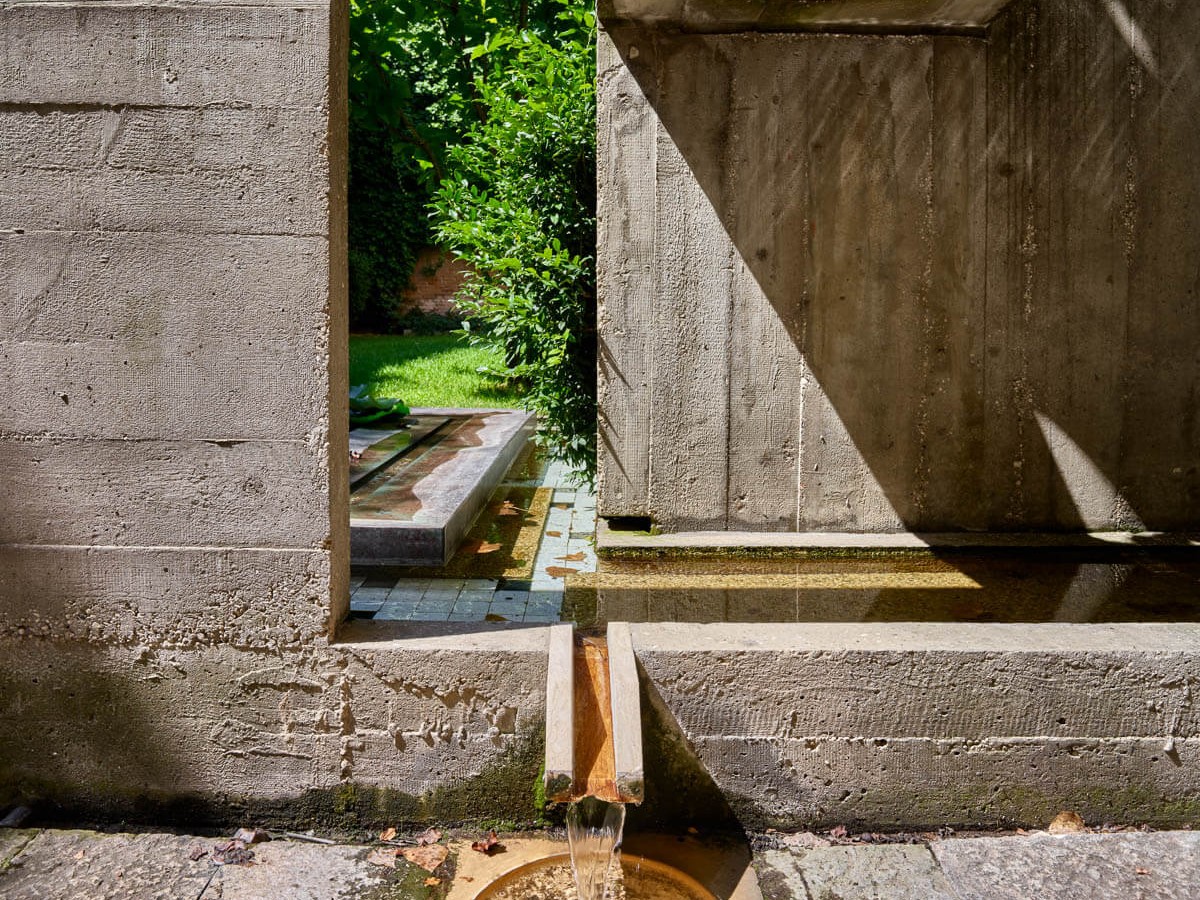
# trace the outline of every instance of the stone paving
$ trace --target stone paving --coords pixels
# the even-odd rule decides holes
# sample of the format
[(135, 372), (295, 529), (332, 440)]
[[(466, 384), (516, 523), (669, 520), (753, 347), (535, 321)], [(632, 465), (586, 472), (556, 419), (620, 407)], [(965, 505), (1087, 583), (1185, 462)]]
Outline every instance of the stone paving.
[[(806, 846), (767, 850), (730, 852), (727, 841), (689, 835), (657, 840), (670, 853), (657, 855), (707, 884), (724, 900), (1030, 900), (1047, 897), (1077, 900), (1191, 900), (1200, 896), (1200, 832), (1178, 831), (954, 837), (914, 844), (830, 844), (810, 834)], [(279, 839), (254, 845), (250, 864), (214, 865), (211, 852), (225, 839), (161, 833), (109, 834), (78, 830), (0, 829), (0, 896), (8, 900), (140, 900), (178, 898), (197, 900), (471, 900), (496, 877), (527, 861), (563, 852), (566, 846), (549, 836), (500, 836), (506, 852), (490, 856), (471, 851), (469, 835), (445, 838), (448, 861), (429, 873), (395, 857), (395, 847), (349, 843), (319, 844)], [(395, 862), (395, 868), (374, 863), (382, 851)]]
[[(576, 573), (595, 571), (596, 496), (573, 479), (570, 470), (560, 463), (536, 460), (515, 466), (498, 491), (492, 507), (473, 531), (478, 536), (444, 569), (417, 570), (355, 567), (350, 580), (352, 617), (385, 621), (462, 622), (507, 620), (528, 623), (560, 622), (564, 596), (564, 579), (568, 569)], [(488, 527), (498, 516), (519, 507), (505, 499), (519, 492), (547, 495), (544, 511), (523, 506), (525, 530), (533, 533), (531, 560), (516, 576), (469, 577), (471, 570), (487, 569), (492, 558), (479, 552), (480, 544), (487, 544)], [(468, 577), (455, 577), (465, 571)]]

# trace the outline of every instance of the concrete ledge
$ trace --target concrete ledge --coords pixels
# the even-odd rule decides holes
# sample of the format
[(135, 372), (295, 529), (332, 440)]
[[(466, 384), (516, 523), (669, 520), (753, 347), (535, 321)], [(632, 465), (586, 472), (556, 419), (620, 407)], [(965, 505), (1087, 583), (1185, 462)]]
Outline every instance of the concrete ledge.
[(946, 551), (1057, 549), (1133, 549), (1200, 548), (1200, 533), (1136, 532), (1117, 531), (1068, 533), (996, 532), (958, 533), (878, 533), (703, 531), (656, 534), (613, 530), (603, 518), (597, 522), (597, 553), (603, 557), (639, 557), (727, 555), (796, 557), (906, 553), (921, 554)]
[(1190, 687), (1200, 666), (1200, 624), (1073, 625), (875, 624), (631, 625), (633, 643), (645, 677), (745, 826), (786, 828), (860, 824), (872, 828), (1043, 826), (1059, 809), (1076, 809), (1087, 821), (1146, 822), (1165, 827), (1200, 820), (1193, 772), (1200, 759), (1200, 723)]
[[(412, 482), (406, 493), (416, 500), (418, 509), (406, 519), (351, 517), (351, 560), (355, 565), (418, 565), (441, 566), (448, 563), (500, 481), (524, 448), (534, 429), (535, 416), (520, 410), (430, 408), (416, 408), (411, 414), (422, 418), (474, 416), (483, 425), (474, 435), (478, 445), (457, 447), (445, 454), (447, 458)], [(435, 442), (444, 436), (452, 441), (456, 436), (447, 425), (429, 440)], [(443, 452), (435, 443), (433, 452)]]
[(642, 716), (638, 675), (632, 640), (630, 625), (624, 622), (610, 622), (607, 629), (607, 640), (609, 655), (610, 699), (613, 736), (615, 780), (618, 794), (628, 802), (640, 804), (644, 798), (644, 771), (642, 737)]
[(600, 4), (600, 15), (603, 22), (636, 22), (644, 25), (669, 26), (685, 31), (711, 33), (746, 32), (821, 32), (887, 34), (982, 34), (991, 20), (1008, 4), (1009, 0), (804, 0), (647, 0), (604, 0)]

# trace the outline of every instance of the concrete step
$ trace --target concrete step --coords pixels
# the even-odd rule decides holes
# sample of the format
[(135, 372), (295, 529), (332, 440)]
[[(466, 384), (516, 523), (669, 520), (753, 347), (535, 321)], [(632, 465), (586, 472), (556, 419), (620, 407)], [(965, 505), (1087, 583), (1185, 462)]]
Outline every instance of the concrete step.
[(443, 423), (427, 431), (423, 441), (404, 452), (393, 452), (404, 448), (380, 448), (378, 466), (362, 474), (350, 497), (351, 555), (354, 565), (441, 566), (447, 564), (489, 498), (534, 432), (534, 415), (520, 410), (422, 408), (412, 410), (415, 418), (430, 423), (443, 419)]

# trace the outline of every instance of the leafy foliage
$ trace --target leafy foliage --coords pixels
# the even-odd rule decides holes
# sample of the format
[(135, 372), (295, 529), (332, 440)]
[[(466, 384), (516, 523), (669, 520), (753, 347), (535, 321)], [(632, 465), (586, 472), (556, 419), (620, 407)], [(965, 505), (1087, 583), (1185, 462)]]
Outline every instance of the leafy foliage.
[(553, 453), (591, 477), (595, 463), (595, 169), (594, 18), (580, 6), (567, 6), (560, 14), (558, 31), (549, 39), (528, 29), (503, 28), (473, 52), (484, 58), (503, 51), (494, 61), (491, 78), (477, 82), (478, 96), (489, 115), (471, 126), (464, 142), (448, 148), (445, 164), (449, 172), (433, 202), (437, 238), (472, 265), (473, 271), (456, 302), (470, 318), (475, 340), (502, 345), (507, 365), (505, 374), (526, 384), (528, 405), (538, 412)]
[(426, 206), (445, 173), (445, 148), (461, 143), (470, 128), (489, 115), (479, 87), (499, 58), (471, 49), (488, 46), (505, 27), (543, 32), (556, 27), (554, 0), (350, 0), (350, 158), (349, 215), (351, 322), (355, 329), (388, 330), (395, 327), (396, 308), (421, 248), (433, 242)]

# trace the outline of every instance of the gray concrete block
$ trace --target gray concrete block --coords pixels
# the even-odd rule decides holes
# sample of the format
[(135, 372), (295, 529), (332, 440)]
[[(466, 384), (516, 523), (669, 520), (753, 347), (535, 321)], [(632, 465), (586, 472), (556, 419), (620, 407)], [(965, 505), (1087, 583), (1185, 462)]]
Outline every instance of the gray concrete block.
[(180, 647), (223, 645), (269, 649), (297, 649), (323, 639), (330, 629), (329, 558), (323, 551), (201, 548), (141, 548), (37, 547), (0, 545), (0, 585), (7, 602), (0, 606), (0, 638), (90, 643)]
[(59, 170), (82, 172), (105, 168), (154, 173), (245, 170), (264, 174), (273, 171), (291, 172), (302, 178), (320, 179), (328, 169), (325, 154), (327, 117), (319, 108), (153, 108), (124, 106), (113, 108), (19, 106), (0, 109), (0, 169), (8, 171)]
[(322, 107), (328, 102), (330, 43), (328, 6), (324, 3), (268, 4), (238, 8), (236, 4), (133, 5), (84, 2), (56, 4), (17, 2), (5, 10), (5, 28), (0, 36), (0, 104), (76, 104), (162, 106), (203, 106), (209, 104)]
[(328, 234), (329, 224), (327, 197), (320, 178), (297, 179), (296, 173), (284, 171), (260, 172), (230, 171), (148, 172), (123, 169), (104, 169), (70, 172), (29, 170), (0, 172), (0, 230), (106, 231), (135, 232), (179, 231), (204, 234), (272, 234), (310, 236)]
[(0, 467), (11, 479), (0, 529), (0, 544), (150, 546), (241, 546), (319, 548), (329, 534), (325, 513), (329, 506), (327, 474), (310, 446), (302, 441), (238, 442), (229, 447), (206, 442), (7, 440), (0, 439)]
[(193, 338), (141, 344), (127, 349), (100, 340), (62, 345), (28, 342), (0, 344), (0, 377), (10, 388), (0, 398), (0, 432), (12, 435), (30, 433), (51, 437), (108, 439), (145, 438), (167, 440), (194, 439), (218, 441), (283, 438), (322, 440), (328, 389), (324, 375), (309, 369), (281, 370), (273, 355), (259, 356), (225, 344), (205, 348)]
[(938, 867), (927, 846), (838, 846), (795, 851), (768, 851), (755, 856), (754, 863), (764, 900), (795, 900), (799, 898), (837, 898), (841, 900), (961, 900)]
[(1164, 900), (1200, 896), (1200, 834), (1189, 832), (1167, 832), (1159, 833), (1034, 835), (1024, 838), (984, 838), (935, 841), (930, 848), (960, 900), (1024, 900), (1031, 897), (1075, 896), (1109, 900)]
[(1059, 808), (1078, 808), (1086, 817), (1178, 825), (1198, 813), (1187, 773), (1200, 742), (1184, 673), (1195, 666), (1198, 630), (1192, 625), (1042, 626), (823, 624), (805, 625), (632, 625), (635, 649), (647, 677), (742, 820), (760, 827), (855, 823), (902, 828), (953, 825), (1029, 825), (1048, 821)]

